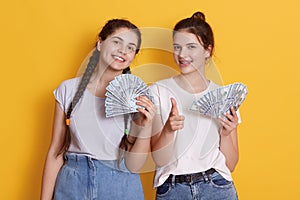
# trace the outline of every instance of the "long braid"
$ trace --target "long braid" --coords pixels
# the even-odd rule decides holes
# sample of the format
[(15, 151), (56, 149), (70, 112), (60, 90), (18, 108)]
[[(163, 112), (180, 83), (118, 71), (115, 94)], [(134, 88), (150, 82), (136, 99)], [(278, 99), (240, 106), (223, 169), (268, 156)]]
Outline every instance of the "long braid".
[[(129, 114), (125, 114), (124, 117), (124, 134), (123, 138), (126, 137), (128, 137), (129, 129), (128, 131), (128, 126)], [(122, 73), (125, 74), (131, 74), (131, 72), (130, 67), (128, 67), (124, 69)], [(127, 150), (127, 147), (126, 148)]]
[[(125, 153), (123, 152), (128, 150), (128, 143), (132, 145), (134, 144), (130, 142), (129, 142), (128, 138), (129, 134), (128, 126), (129, 114), (124, 114), (124, 134), (120, 142), (119, 147), (119, 153), (118, 164), (120, 164), (122, 160), (124, 154)], [(131, 74), (130, 67), (128, 67), (124, 69), (122, 73), (125, 74)]]
[(67, 113), (67, 119), (71, 118), (70, 117), (70, 115), (73, 109), (76, 105), (82, 96), (87, 86), (94, 71), (97, 65), (99, 60), (99, 56), (100, 52), (96, 49), (95, 49), (90, 59), (86, 69), (83, 75), (80, 83), (73, 99), (72, 103), (71, 103)]
[(95, 69), (99, 61), (99, 57), (100, 51), (97, 50), (97, 47), (90, 58), (89, 62), (85, 71), (82, 77), (79, 85), (76, 92), (72, 102), (71, 103), (68, 109), (66, 116), (66, 124), (68, 125), (67, 128), (64, 142), (60, 150), (58, 155), (65, 152), (69, 147), (70, 145), (71, 140), (71, 136), (69, 127), (70, 119), (71, 114), (76, 105), (79, 101), (83, 94), (86, 88)]

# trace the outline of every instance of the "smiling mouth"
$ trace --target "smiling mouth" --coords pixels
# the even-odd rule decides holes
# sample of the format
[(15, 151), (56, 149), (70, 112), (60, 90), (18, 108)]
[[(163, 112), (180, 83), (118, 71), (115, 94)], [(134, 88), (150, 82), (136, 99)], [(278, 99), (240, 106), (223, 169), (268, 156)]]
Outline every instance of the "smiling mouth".
[(179, 63), (182, 65), (186, 66), (191, 64), (191, 61), (183, 60), (179, 60)]
[(120, 62), (125, 62), (125, 59), (119, 56), (113, 55), (112, 57), (116, 60)]

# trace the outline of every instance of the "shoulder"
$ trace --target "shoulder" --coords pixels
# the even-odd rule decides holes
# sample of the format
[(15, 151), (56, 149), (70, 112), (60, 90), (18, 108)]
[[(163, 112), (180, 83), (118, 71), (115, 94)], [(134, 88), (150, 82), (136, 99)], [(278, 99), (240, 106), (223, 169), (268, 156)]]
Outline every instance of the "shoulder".
[(166, 78), (168, 79), (163, 79), (153, 83), (152, 84), (150, 87), (162, 87), (162, 88), (166, 87), (170, 87), (173, 83), (174, 82), (173, 78)]
[(68, 90), (72, 90), (77, 89), (77, 87), (80, 81), (80, 77), (76, 77), (76, 78), (69, 79), (62, 81), (56, 89), (56, 90), (61, 91)]
[(60, 83), (59, 88), (61, 86), (68, 87), (76, 85), (78, 85), (80, 80), (80, 77), (78, 77), (74, 78), (65, 80)]
[(222, 87), (222, 86), (217, 84), (211, 80), (210, 79), (210, 83), (209, 86), (210, 90), (216, 89), (220, 87)]
[(170, 91), (173, 91), (176, 86), (175, 82), (173, 78), (167, 78), (169, 79), (165, 79), (152, 83), (152, 86), (151, 84), (150, 89), (153, 91), (151, 92), (157, 93), (164, 94), (173, 93)]
[(62, 81), (58, 87), (54, 90), (54, 94), (55, 98), (59, 103), (64, 111), (66, 112), (67, 109), (70, 103), (71, 102), (72, 102), (73, 97), (77, 89), (77, 87), (81, 79), (78, 77), (76, 78), (74, 78)]
[(178, 93), (176, 87), (177, 89), (177, 86), (173, 78), (167, 78), (169, 79), (165, 79), (152, 83), (152, 85), (150, 87), (151, 91), (154, 96), (154, 97), (156, 100), (156, 102), (160, 102), (162, 104), (166, 103), (169, 104), (171, 96), (172, 97), (176, 99), (178, 99), (175, 97), (179, 96), (176, 94)]
[(55, 96), (68, 96), (73, 95), (73, 94), (77, 89), (77, 87), (81, 79), (80, 77), (76, 77), (76, 78), (69, 79), (62, 81), (59, 85), (54, 91)]

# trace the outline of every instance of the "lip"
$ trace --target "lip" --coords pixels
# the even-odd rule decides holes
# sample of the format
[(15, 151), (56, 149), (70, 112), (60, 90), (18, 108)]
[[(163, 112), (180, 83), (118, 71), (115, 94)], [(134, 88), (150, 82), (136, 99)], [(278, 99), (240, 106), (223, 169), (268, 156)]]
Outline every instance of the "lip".
[(117, 55), (112, 55), (113, 59), (118, 62), (122, 62), (122, 63), (126, 61), (124, 57)]
[(184, 59), (180, 59), (179, 61), (178, 59), (179, 66), (184, 67), (186, 67), (190, 65), (191, 63), (192, 62)]

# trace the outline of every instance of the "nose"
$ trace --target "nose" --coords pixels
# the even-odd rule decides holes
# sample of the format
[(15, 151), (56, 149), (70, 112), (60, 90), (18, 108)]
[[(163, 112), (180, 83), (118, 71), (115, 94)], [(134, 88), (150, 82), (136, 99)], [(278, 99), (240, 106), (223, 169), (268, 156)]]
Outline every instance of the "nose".
[(118, 49), (118, 52), (124, 55), (128, 54), (127, 53), (126, 50), (126, 46), (124, 45), (120, 45)]
[(177, 54), (179, 58), (185, 58), (187, 56), (187, 52), (186, 48), (182, 47), (184, 48), (181, 48)]

